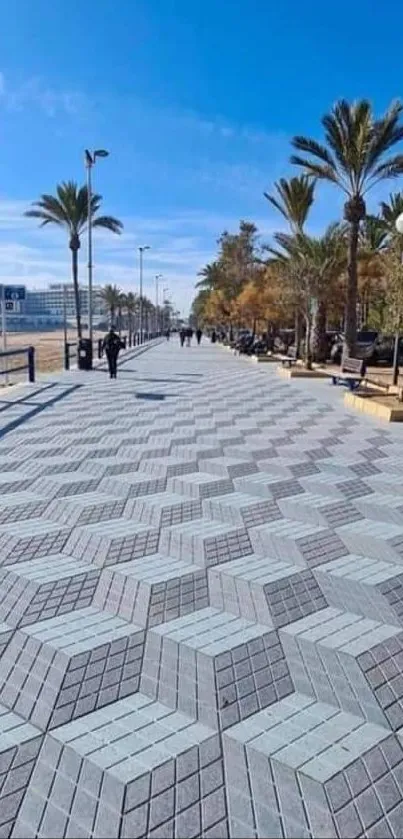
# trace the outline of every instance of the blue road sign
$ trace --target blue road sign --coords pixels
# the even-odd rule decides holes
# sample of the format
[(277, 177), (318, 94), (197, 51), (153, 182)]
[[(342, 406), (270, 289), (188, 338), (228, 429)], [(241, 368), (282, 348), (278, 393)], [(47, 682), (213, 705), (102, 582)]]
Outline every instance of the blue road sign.
[(25, 286), (9, 285), (4, 285), (4, 297), (5, 301), (24, 301), (26, 297), (26, 290)]

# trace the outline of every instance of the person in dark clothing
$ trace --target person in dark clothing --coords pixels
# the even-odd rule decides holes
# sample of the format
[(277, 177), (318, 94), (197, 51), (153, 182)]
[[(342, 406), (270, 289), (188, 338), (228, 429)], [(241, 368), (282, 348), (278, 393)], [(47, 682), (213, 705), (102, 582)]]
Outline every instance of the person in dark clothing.
[(199, 327), (196, 331), (197, 344), (200, 345), (202, 336), (202, 331)]
[(122, 346), (122, 343), (119, 336), (112, 325), (110, 329), (105, 337), (103, 343), (103, 348), (106, 354), (110, 377), (116, 379), (117, 377), (117, 363), (119, 352)]
[(214, 329), (211, 334), (211, 342), (214, 343), (216, 342), (217, 338), (216, 332)]
[(181, 347), (183, 347), (185, 342), (186, 334), (185, 330), (183, 329), (181, 329), (179, 334)]
[(170, 339), (170, 330), (169, 327), (166, 331), (166, 338), (168, 342)]
[(186, 331), (187, 346), (189, 347), (191, 346), (191, 342), (193, 335), (193, 330), (190, 326)]

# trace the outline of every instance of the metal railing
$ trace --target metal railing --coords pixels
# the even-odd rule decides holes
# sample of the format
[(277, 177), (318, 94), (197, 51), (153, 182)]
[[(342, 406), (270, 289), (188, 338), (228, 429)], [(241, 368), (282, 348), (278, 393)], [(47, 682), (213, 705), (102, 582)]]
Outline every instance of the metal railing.
[(31, 346), (30, 347), (4, 351), (0, 352), (0, 360), (23, 355), (26, 356), (26, 363), (15, 367), (9, 368), (6, 360), (5, 369), (0, 369), (0, 376), (6, 376), (6, 382), (13, 373), (19, 372), (28, 371), (28, 380), (31, 384), (35, 382), (35, 347)]
[[(120, 336), (123, 344), (123, 349), (129, 349), (141, 346), (161, 336), (161, 333), (147, 333), (143, 332), (143, 339), (141, 342), (139, 333), (134, 333), (131, 335)], [(76, 360), (78, 365), (78, 344), (77, 340), (72, 342), (65, 342), (64, 347), (64, 368), (66, 371), (70, 370), (72, 361)], [(103, 357), (103, 338), (93, 339), (93, 359), (97, 354), (97, 357), (100, 361)]]

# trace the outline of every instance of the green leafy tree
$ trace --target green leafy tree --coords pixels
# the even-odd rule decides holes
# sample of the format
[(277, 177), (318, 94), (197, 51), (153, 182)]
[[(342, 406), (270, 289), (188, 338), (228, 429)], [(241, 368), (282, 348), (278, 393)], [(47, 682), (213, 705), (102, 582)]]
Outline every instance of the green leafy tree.
[(403, 126), (399, 123), (403, 106), (399, 103), (392, 104), (384, 116), (376, 120), (370, 103), (364, 99), (352, 104), (341, 99), (322, 120), (325, 136), (325, 145), (316, 140), (300, 136), (293, 137), (293, 145), (300, 154), (291, 156), (291, 162), (302, 167), (307, 175), (322, 181), (328, 181), (341, 189), (345, 196), (344, 216), (349, 225), (345, 330), (347, 348), (350, 354), (354, 353), (357, 325), (356, 311), (357, 295), (357, 275), (359, 228), (366, 214), (365, 197), (369, 190), (382, 180), (396, 177), (403, 172), (403, 154), (388, 154), (403, 138)]
[[(51, 224), (62, 228), (67, 232), (72, 263), (72, 278), (74, 287), (77, 329), (78, 339), (82, 336), (79, 285), (78, 280), (78, 253), (81, 246), (81, 238), (87, 227), (88, 221), (88, 195), (87, 186), (79, 186), (73, 181), (59, 183), (56, 188), (56, 195), (43, 194), (38, 201), (33, 202), (31, 209), (27, 210), (24, 215), (30, 218), (39, 219), (41, 228)], [(111, 216), (99, 215), (102, 200), (102, 196), (94, 193), (91, 198), (91, 211), (92, 227), (108, 230), (119, 235), (123, 229), (123, 223)]]

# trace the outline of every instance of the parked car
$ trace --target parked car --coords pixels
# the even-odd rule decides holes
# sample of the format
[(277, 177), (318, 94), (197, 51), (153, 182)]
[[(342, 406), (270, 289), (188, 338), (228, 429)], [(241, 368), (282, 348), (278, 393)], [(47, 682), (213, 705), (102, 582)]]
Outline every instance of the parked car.
[[(365, 330), (357, 333), (355, 356), (360, 359), (364, 359), (368, 365), (375, 365), (379, 363), (392, 364), (393, 360), (394, 346), (394, 336), (383, 334), (375, 330)], [(342, 358), (344, 341), (342, 336), (334, 342), (331, 352), (331, 359), (333, 363), (340, 364)], [(403, 339), (400, 339), (399, 346), (399, 359), (402, 360), (403, 356)]]
[(276, 352), (281, 353), (286, 353), (289, 347), (294, 344), (295, 340), (295, 329), (281, 329), (278, 333), (274, 339), (274, 348)]

